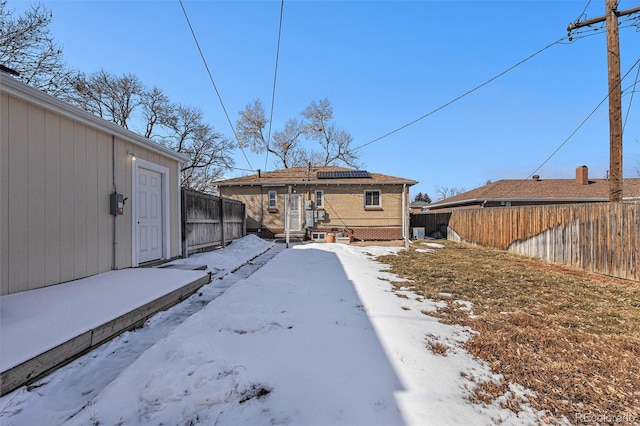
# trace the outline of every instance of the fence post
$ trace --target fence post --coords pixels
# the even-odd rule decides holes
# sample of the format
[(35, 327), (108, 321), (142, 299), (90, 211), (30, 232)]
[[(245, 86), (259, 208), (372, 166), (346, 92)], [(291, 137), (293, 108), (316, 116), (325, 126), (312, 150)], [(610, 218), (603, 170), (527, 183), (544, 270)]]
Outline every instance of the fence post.
[(224, 220), (224, 205), (225, 201), (224, 198), (220, 197), (219, 199), (220, 203), (220, 222), (221, 240), (223, 249), (226, 246), (225, 241), (225, 236), (224, 227), (225, 229)]
[(187, 237), (186, 233), (187, 229), (187, 215), (186, 202), (187, 196), (185, 188), (181, 188), (181, 234), (182, 254), (183, 258), (188, 258)]
[(246, 235), (246, 225), (247, 217), (246, 210), (246, 206), (243, 202), (241, 206), (242, 218), (242, 236), (245, 237)]

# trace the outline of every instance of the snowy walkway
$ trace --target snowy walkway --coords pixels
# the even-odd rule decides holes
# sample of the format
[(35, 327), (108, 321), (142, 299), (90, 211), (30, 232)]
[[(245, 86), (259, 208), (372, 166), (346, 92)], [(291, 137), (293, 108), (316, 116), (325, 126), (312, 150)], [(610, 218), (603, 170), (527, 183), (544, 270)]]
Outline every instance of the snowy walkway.
[[(130, 333), (57, 372), (33, 392), (19, 390), (0, 399), (0, 421), (8, 426), (27, 424), (73, 425), (107, 424), (298, 425), (451, 425), (536, 424), (540, 416), (528, 407), (517, 415), (495, 403), (488, 406), (470, 403), (468, 396), (476, 380), (496, 379), (487, 366), (459, 347), (471, 333), (462, 327), (443, 324), (422, 312), (435, 309), (437, 304), (409, 292), (394, 290), (389, 280), (397, 279), (371, 258), (375, 255), (395, 253), (398, 249), (383, 247), (357, 247), (338, 244), (302, 244), (281, 251), (251, 275), (232, 284), (225, 291), (118, 368), (117, 375), (102, 381), (104, 372), (90, 368), (93, 360), (126, 358), (127, 351), (140, 339), (143, 329)], [(447, 348), (446, 357), (428, 350), (428, 342), (439, 342)], [(238, 253), (224, 250), (217, 253), (234, 259)], [(216, 279), (201, 292), (215, 290)], [(246, 239), (247, 246), (260, 242), (256, 239)]]

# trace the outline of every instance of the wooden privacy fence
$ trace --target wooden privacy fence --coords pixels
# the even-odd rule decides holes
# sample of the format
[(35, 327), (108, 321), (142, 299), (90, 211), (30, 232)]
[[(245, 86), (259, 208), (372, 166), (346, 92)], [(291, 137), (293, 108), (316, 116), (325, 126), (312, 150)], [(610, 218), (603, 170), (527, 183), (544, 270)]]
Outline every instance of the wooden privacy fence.
[[(519, 253), (573, 266), (589, 271), (617, 277), (640, 281), (640, 203), (592, 203), (584, 204), (512, 207), (459, 210), (449, 213), (447, 238)], [(431, 219), (435, 224), (446, 220), (446, 214), (442, 213)]]
[(245, 203), (182, 188), (182, 236), (183, 254), (187, 256), (192, 253), (209, 250), (220, 246), (224, 247), (228, 242), (246, 235)]

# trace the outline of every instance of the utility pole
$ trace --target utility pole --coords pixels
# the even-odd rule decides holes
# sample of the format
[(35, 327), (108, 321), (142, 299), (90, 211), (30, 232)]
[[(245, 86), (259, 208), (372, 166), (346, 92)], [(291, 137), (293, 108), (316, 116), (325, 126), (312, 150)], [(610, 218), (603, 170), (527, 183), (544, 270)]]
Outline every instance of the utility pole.
[(604, 16), (568, 25), (569, 35), (575, 29), (601, 22), (606, 21), (607, 43), (608, 77), (609, 101), (610, 147), (609, 190), (609, 202), (622, 202), (623, 183), (622, 162), (622, 127), (620, 65), (620, 57), (618, 23), (618, 17), (640, 12), (640, 7), (633, 8), (623, 11), (617, 11), (618, 0), (605, 0), (606, 12)]

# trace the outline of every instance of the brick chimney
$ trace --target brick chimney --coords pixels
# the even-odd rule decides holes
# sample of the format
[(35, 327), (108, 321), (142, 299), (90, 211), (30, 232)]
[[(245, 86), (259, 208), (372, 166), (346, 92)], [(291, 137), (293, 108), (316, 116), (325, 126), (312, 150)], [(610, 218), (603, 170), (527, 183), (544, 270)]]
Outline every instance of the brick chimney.
[(588, 173), (588, 168), (585, 164), (576, 168), (576, 182), (579, 184), (583, 185), (587, 185), (589, 184)]

